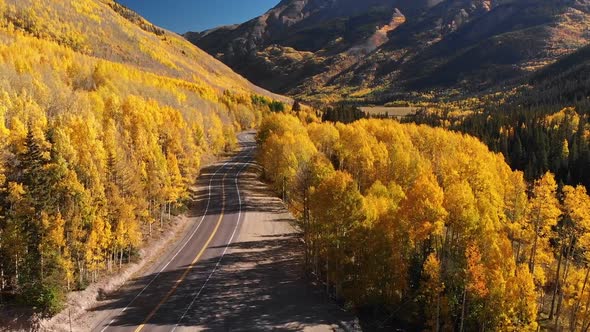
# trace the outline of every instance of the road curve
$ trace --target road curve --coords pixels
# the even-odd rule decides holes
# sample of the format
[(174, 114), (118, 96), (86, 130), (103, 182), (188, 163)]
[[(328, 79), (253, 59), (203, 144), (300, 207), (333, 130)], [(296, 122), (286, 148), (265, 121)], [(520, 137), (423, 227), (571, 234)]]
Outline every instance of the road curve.
[(253, 161), (256, 145), (253, 131), (239, 134), (240, 151), (231, 158), (203, 170), (198, 181), (200, 190), (194, 193), (195, 201), (190, 226), (183, 238), (144, 274), (129, 282), (106, 301), (91, 310), (98, 313), (101, 320), (92, 331), (233, 331), (274, 330), (295, 331), (310, 328), (314, 330), (340, 330), (343, 322), (352, 319), (301, 279), (300, 258), (295, 253), (301, 244), (280, 201), (268, 198), (269, 194), (258, 181)]

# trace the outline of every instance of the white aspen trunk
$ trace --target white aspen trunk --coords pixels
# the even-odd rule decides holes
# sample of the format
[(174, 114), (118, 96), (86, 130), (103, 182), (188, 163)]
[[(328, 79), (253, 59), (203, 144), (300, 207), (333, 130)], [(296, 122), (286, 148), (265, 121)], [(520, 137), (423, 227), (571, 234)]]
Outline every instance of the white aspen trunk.
[(165, 211), (165, 207), (163, 205), (160, 209), (160, 230), (163, 230), (163, 220)]
[(465, 311), (466, 303), (466, 289), (465, 287), (463, 294), (462, 304), (461, 315), (460, 329), (459, 332), (463, 332), (464, 330)]
[(18, 254), (19, 253), (15, 254), (15, 283), (18, 288), (19, 281), (19, 277), (18, 260)]
[(580, 307), (581, 303), (586, 287), (588, 280), (588, 279), (590, 272), (590, 268), (587, 268), (586, 271), (585, 277), (582, 289), (576, 304), (573, 310), (572, 311), (570, 322), (570, 331), (575, 331), (577, 323), (577, 313)]
[(550, 320), (553, 319), (556, 301), (557, 296), (560, 282), (561, 267), (562, 263), (563, 253), (563, 246), (560, 247), (560, 252), (557, 264), (558, 264), (557, 268), (556, 277), (555, 283), (556, 283), (554, 288), (550, 311), (548, 319)]
[[(563, 297), (563, 290), (560, 286), (559, 291), (559, 295), (557, 304), (555, 321), (554, 330), (559, 332), (560, 328), (560, 323), (559, 321), (561, 313), (561, 309)], [(562, 284), (564, 285), (566, 284), (569, 267), (569, 258), (571, 251), (573, 247), (574, 239), (573, 235), (570, 241), (570, 244), (566, 252), (565, 261), (565, 265), (563, 275), (563, 280)]]
[(109, 273), (111, 273), (113, 269), (114, 255), (114, 250), (110, 250), (109, 255), (109, 259), (108, 267)]

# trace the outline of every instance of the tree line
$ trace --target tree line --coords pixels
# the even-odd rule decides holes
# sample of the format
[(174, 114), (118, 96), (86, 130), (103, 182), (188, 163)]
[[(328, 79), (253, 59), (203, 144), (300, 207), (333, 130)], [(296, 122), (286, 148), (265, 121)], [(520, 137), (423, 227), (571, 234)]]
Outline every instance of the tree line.
[(539, 177), (547, 171), (554, 173), (559, 183), (573, 185), (582, 184), (590, 189), (590, 154), (587, 107), (582, 104), (578, 104), (574, 107), (562, 107), (554, 105), (523, 107), (515, 107), (507, 104), (505, 109), (491, 108), (465, 116), (458, 117), (444, 110), (432, 109), (417, 114), (408, 118), (408, 121), (435, 126), (439, 126), (473, 135), (479, 138), (495, 151), (501, 152), (512, 167), (524, 171), (527, 179), (531, 180)]
[(507, 330), (536, 331), (539, 327), (576, 330), (587, 330), (590, 326), (590, 292), (587, 242), (590, 234), (590, 199), (584, 186), (560, 186), (552, 173), (547, 172), (527, 183), (522, 171), (512, 171), (501, 154), (492, 152), (476, 138), (443, 129), (386, 120), (361, 120), (348, 124), (323, 122), (313, 115), (300, 112), (296, 114), (272, 114), (263, 120), (258, 136), (260, 147), (259, 160), (265, 170), (265, 176), (283, 196), (299, 220), (306, 246), (305, 259), (307, 270), (324, 283), (328, 291), (359, 311), (386, 314), (380, 322), (396, 326), (437, 331)]

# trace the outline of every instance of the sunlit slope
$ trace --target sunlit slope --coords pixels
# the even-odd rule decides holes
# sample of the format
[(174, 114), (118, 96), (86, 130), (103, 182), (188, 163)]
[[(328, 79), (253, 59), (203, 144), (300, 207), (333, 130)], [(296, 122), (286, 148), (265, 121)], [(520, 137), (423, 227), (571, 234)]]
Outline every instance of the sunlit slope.
[(70, 1), (54, 0), (19, 0), (17, 1), (8, 1), (9, 21), (15, 28), (45, 40), (50, 40), (68, 47), (77, 52), (112, 61), (135, 66), (147, 71), (203, 84), (220, 89), (227, 89), (264, 92), (253, 85), (223, 64), (188, 42), (178, 35), (155, 26), (132, 11), (111, 0), (74, 0)]
[(153, 241), (153, 235), (166, 229), (170, 216), (183, 210), (203, 159), (233, 149), (236, 143), (236, 132), (256, 126), (270, 107), (283, 108), (283, 103), (272, 101), (273, 95), (255, 87), (223, 65), (179, 37), (156, 27), (114, 3), (89, 0), (17, 0), (0, 0), (0, 296), (9, 302), (27, 306), (45, 314), (54, 314), (63, 308), (67, 291), (82, 289), (105, 273), (114, 273), (124, 263), (132, 260), (145, 242)]

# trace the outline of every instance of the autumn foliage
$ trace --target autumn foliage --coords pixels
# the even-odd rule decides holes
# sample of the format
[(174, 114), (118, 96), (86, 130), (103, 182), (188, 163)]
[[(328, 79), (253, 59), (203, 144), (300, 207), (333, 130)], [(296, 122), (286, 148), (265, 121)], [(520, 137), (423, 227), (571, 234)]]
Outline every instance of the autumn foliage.
[(260, 157), (266, 176), (285, 197), (293, 211), (298, 215), (305, 239), (307, 270), (325, 283), (330, 293), (345, 300), (355, 308), (386, 308), (392, 315), (385, 316), (403, 325), (435, 331), (450, 330), (466, 331), (481, 330), (535, 331), (539, 325), (568, 326), (575, 330), (590, 323), (590, 297), (586, 259), (590, 200), (583, 187), (559, 187), (550, 173), (531, 185), (525, 183), (522, 172), (511, 171), (501, 154), (491, 153), (484, 144), (472, 137), (439, 129), (384, 120), (361, 120), (347, 125), (321, 122), (311, 116), (300, 114), (274, 114), (264, 119), (259, 132)]
[[(193, 76), (186, 79), (145, 60), (135, 64), (96, 57), (104, 54), (99, 41), (83, 39), (87, 26), (72, 23), (71, 17), (98, 22), (99, 26), (93, 33), (102, 33), (100, 21), (121, 20), (105, 3), (94, 1), (43, 1), (48, 10), (43, 9), (40, 2), (18, 1), (7, 6), (0, 0), (0, 304), (11, 299), (51, 315), (61, 308), (66, 291), (81, 289), (105, 272), (113, 272), (137, 256), (138, 249), (165, 228), (171, 215), (181, 210), (188, 198), (188, 190), (198, 174), (202, 159), (231, 149), (236, 143), (235, 132), (255, 126), (268, 106), (253, 104), (250, 95), (238, 81), (234, 92), (216, 88), (220, 86), (232, 86), (232, 82), (210, 81)], [(159, 51), (153, 45), (170, 49), (169, 44), (182, 39), (167, 33), (152, 34), (128, 22), (117, 26), (144, 39), (152, 51)], [(162, 51), (164, 65), (169, 62), (179, 68), (191, 61), (188, 57), (174, 56)], [(62, 6), (61, 20), (45, 16), (51, 10)], [(185, 42), (179, 46), (195, 49)]]

